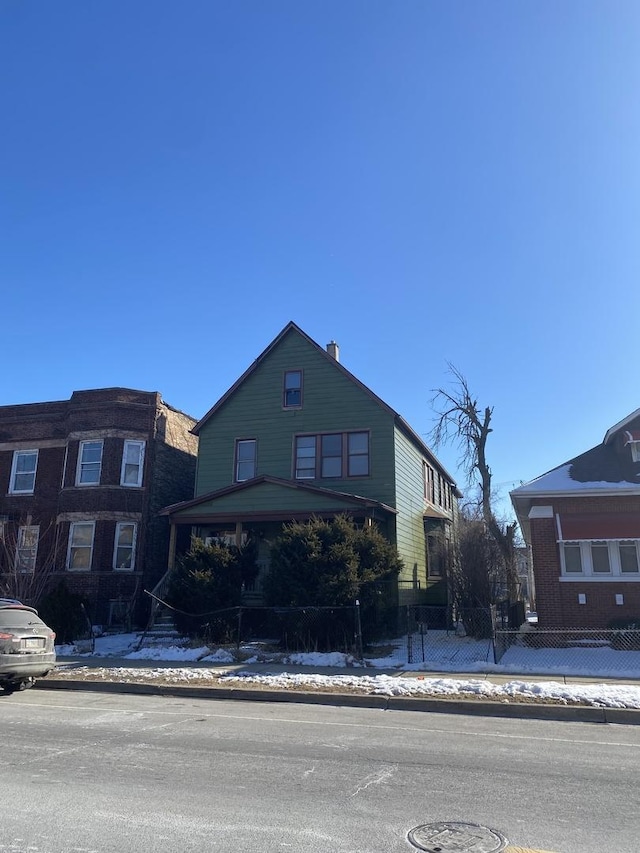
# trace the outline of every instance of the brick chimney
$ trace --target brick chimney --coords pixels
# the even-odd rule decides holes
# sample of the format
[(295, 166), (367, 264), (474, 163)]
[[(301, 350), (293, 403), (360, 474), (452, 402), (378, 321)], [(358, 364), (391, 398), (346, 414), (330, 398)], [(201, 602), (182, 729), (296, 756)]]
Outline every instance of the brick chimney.
[(339, 363), (339, 347), (337, 343), (333, 340), (327, 344), (326, 349), (329, 355), (333, 358)]

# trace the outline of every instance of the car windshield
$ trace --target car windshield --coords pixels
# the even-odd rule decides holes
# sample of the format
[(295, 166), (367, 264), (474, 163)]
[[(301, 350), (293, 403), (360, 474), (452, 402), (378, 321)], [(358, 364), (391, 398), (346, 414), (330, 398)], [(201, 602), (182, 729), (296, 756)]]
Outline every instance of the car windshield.
[(44, 627), (44, 623), (40, 620), (36, 614), (29, 611), (8, 608), (6, 609), (0, 609), (0, 624), (4, 627), (18, 627), (28, 625), (38, 625)]

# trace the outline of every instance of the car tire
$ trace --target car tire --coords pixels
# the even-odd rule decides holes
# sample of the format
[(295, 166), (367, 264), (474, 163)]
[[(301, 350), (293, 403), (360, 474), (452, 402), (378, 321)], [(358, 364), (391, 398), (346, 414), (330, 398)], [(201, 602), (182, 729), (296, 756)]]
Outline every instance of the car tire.
[(19, 681), (6, 682), (0, 685), (4, 693), (9, 695), (15, 692), (22, 691), (34, 686), (35, 682), (35, 678), (29, 677)]

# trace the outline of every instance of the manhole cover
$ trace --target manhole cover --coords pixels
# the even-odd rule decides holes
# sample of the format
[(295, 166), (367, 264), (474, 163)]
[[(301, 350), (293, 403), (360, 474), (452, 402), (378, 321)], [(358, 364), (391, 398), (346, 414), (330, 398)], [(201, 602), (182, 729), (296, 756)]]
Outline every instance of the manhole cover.
[(415, 847), (428, 853), (498, 853), (503, 850), (507, 843), (507, 839), (498, 832), (482, 825), (458, 822), (437, 822), (416, 827), (408, 833), (408, 839)]

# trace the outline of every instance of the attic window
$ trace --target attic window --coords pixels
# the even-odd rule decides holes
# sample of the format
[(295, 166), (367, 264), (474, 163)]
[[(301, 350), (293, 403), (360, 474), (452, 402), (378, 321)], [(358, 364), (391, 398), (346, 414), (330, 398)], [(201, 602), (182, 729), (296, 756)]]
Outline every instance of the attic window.
[(640, 462), (640, 441), (631, 441), (629, 443), (631, 448), (632, 458), (634, 462)]
[(302, 370), (295, 370), (293, 371), (286, 371), (284, 375), (283, 396), (283, 408), (300, 408), (302, 405)]

